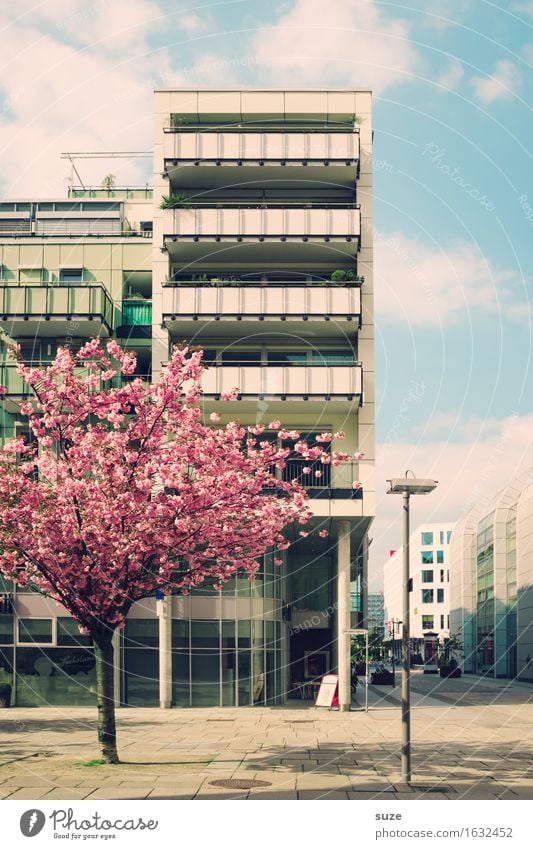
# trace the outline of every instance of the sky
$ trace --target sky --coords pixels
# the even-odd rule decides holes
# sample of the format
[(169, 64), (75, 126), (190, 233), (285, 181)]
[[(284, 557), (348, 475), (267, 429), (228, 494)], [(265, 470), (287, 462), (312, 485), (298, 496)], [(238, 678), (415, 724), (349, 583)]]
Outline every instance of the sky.
[[(0, 3), (0, 194), (9, 197), (65, 196), (70, 173), (61, 151), (150, 151), (152, 146), (152, 88), (186, 85), (372, 88), (374, 93), (376, 357), (378, 515), (371, 532), (370, 584), (378, 590), (388, 550), (400, 547), (400, 499), (385, 496), (385, 480), (411, 469), (420, 477), (434, 477), (440, 484), (432, 495), (413, 499), (411, 524), (456, 520), (477, 500), (498, 489), (533, 462), (533, 388), (530, 287), (533, 255), (533, 190), (531, 160), (531, 63), (533, 59), (533, 3), (529, 0), (408, 0), (405, 4), (391, 0), (290, 0), (268, 3), (246, 0), (197, 4), (183, 0), (18, 0), (17, 4)], [(149, 179), (150, 159), (84, 163), (84, 178), (97, 184), (111, 169), (120, 184), (143, 184)]]

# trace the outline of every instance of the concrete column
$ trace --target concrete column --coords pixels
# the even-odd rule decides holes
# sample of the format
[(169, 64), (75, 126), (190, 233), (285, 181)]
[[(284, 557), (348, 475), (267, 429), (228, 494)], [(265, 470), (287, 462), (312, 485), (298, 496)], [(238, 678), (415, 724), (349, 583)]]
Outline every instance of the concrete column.
[(349, 711), (351, 703), (350, 656), (350, 636), (348, 632), (350, 628), (350, 526), (348, 521), (340, 521), (338, 528), (337, 565), (337, 635), (338, 661), (337, 665), (339, 678), (339, 711)]
[(171, 616), (172, 606), (172, 600), (171, 596), (167, 596), (162, 600), (157, 602), (157, 610), (159, 621), (159, 673), (160, 709), (169, 709), (172, 704), (172, 620)]

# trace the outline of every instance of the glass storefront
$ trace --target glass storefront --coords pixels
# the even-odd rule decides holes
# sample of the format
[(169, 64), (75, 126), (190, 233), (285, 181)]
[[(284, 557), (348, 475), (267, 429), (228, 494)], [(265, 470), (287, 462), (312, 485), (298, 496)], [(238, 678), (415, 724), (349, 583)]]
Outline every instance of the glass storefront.
[(197, 707), (230, 706), (281, 703), (281, 622), (261, 619), (247, 620), (183, 620), (173, 619), (172, 633), (173, 705), (183, 707), (188, 706)]
[(159, 706), (159, 619), (129, 619), (126, 623), (122, 637), (121, 703), (126, 706), (147, 707)]

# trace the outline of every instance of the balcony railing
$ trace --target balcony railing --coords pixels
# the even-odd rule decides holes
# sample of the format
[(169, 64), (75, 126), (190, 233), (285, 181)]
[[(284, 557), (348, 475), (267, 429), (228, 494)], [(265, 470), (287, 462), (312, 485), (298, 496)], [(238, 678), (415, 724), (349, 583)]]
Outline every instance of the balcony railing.
[(284, 471), (276, 471), (275, 475), (285, 481), (295, 480), (308, 491), (310, 498), (344, 498), (363, 499), (363, 487), (353, 485), (359, 483), (359, 463), (355, 461), (348, 461), (335, 466), (317, 461), (309, 461), (302, 458), (288, 459)]
[(123, 300), (122, 305), (122, 326), (151, 326), (152, 322), (152, 301), (133, 300)]
[(290, 317), (294, 316), (347, 317), (359, 316), (361, 311), (361, 296), (359, 288), (336, 288), (334, 284), (327, 287), (300, 287), (296, 288), (272, 283), (265, 287), (255, 286), (238, 287), (230, 286), (215, 288), (206, 288), (200, 285), (192, 286), (178, 286), (163, 289), (162, 313), (165, 320), (174, 320), (178, 317), (207, 315), (227, 318), (244, 315), (263, 317)]
[(100, 318), (111, 330), (113, 326), (113, 303), (103, 284), (51, 285), (43, 283), (39, 285), (30, 285), (22, 283), (0, 284), (0, 314), (4, 321), (17, 319), (24, 320), (50, 320), (61, 318), (69, 320), (73, 317), (92, 319)]
[(267, 288), (283, 287), (288, 288), (351, 287), (360, 287), (364, 282), (364, 276), (355, 275), (348, 279), (333, 280), (317, 276), (310, 279), (261, 279), (248, 277), (244, 278), (233, 275), (226, 277), (221, 273), (220, 275), (212, 273), (203, 275), (181, 276), (175, 276), (163, 281), (163, 287), (182, 287), (186, 288), (197, 287), (226, 288)]
[(165, 136), (164, 155), (166, 159), (182, 161), (289, 161), (315, 161), (323, 163), (330, 160), (346, 162), (350, 164), (359, 159), (359, 132), (275, 132), (247, 131), (245, 132), (173, 132)]
[(169, 210), (165, 228), (167, 241), (174, 236), (196, 239), (200, 237), (237, 237), (276, 238), (283, 239), (288, 237), (313, 238), (326, 240), (330, 238), (351, 240), (359, 238), (361, 226), (359, 206), (353, 205), (305, 208), (301, 206), (270, 206), (266, 208), (234, 205), (234, 206), (180, 209)]
[(306, 365), (213, 365), (202, 375), (202, 387), (205, 395), (217, 397), (236, 388), (239, 396), (261, 396), (279, 397), (282, 401), (289, 397), (309, 398), (318, 397), (328, 400), (333, 396), (341, 396), (350, 399), (360, 397), (362, 390), (362, 367), (359, 362), (352, 365), (334, 366)]
[[(33, 395), (33, 390), (18, 373), (16, 363), (0, 363), (0, 385), (6, 387), (5, 395), (8, 397), (24, 397)], [(113, 379), (102, 384), (105, 388), (118, 387), (139, 377), (147, 384), (151, 382), (151, 375), (144, 373), (138, 373), (131, 375), (122, 375), (118, 372)], [(33, 368), (45, 367), (51, 365), (50, 361), (41, 363), (37, 362), (26, 363)], [(75, 369), (75, 373), (81, 377), (85, 377), (89, 374), (87, 370), (81, 366)]]

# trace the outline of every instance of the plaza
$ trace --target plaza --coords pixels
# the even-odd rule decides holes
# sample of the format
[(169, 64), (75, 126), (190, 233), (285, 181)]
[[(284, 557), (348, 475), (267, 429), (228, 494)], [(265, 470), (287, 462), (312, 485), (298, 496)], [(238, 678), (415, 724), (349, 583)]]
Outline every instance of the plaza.
[[(466, 675), (461, 679), (447, 680), (415, 672), (412, 677), (413, 707), (413, 783), (403, 786), (400, 780), (400, 733), (399, 688), (369, 687), (369, 713), (361, 709), (365, 697), (361, 683), (349, 714), (313, 708), (310, 702), (296, 702), (291, 706), (159, 710), (130, 708), (117, 710), (120, 755), (124, 762), (116, 766), (98, 765), (94, 710), (86, 708), (38, 708), (3, 711), (0, 735), (0, 798), (12, 800), (155, 799), (326, 800), (533, 799), (532, 735), (533, 721), (533, 694), (528, 684)], [(252, 789), (220, 788), (210, 782), (223, 780), (268, 782)]]

